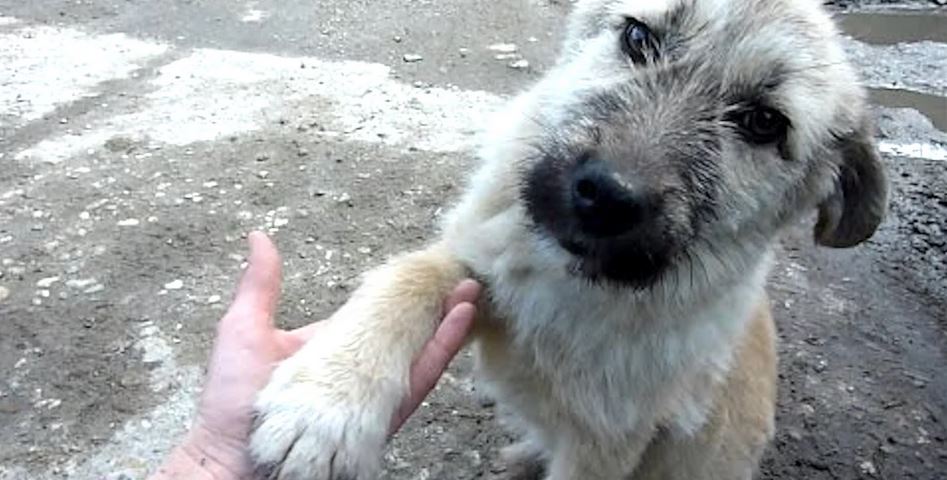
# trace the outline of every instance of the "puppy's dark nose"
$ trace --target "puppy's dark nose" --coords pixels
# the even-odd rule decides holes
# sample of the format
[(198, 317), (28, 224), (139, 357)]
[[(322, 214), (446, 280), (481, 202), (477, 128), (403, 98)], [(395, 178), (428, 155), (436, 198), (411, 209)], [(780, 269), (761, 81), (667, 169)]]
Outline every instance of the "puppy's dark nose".
[(655, 195), (648, 193), (645, 188), (628, 186), (620, 183), (605, 161), (593, 158), (582, 161), (575, 169), (572, 176), (571, 195), (573, 207), (583, 231), (587, 234), (598, 237), (608, 237), (621, 235), (640, 225), (652, 216), (657, 207)]

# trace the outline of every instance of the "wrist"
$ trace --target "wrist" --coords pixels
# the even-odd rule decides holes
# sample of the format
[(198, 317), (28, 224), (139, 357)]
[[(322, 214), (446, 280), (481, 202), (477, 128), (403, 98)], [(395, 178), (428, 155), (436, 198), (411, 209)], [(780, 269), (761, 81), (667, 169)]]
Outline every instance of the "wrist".
[(185, 438), (169, 455), (155, 474), (151, 476), (148, 480), (166, 480), (177, 479), (200, 480), (237, 480), (245, 477), (240, 473), (246, 471), (246, 462), (241, 451), (230, 446), (224, 445), (211, 432), (199, 425), (195, 425)]

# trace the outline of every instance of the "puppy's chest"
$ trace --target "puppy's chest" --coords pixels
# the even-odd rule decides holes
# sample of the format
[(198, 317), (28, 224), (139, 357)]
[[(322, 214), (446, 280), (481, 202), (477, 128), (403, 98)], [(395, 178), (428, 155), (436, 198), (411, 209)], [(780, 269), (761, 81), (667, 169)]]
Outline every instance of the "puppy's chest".
[(644, 422), (666, 422), (688, 432), (699, 428), (711, 403), (715, 386), (725, 375), (729, 364), (734, 334), (740, 327), (715, 307), (692, 313), (686, 318), (666, 318), (670, 312), (644, 309), (614, 291), (583, 286), (565, 279), (496, 279), (492, 295), (498, 326), (493, 337), (487, 336), (480, 350), (482, 374), (492, 384), (501, 401), (512, 403), (515, 410), (533, 410), (526, 415), (554, 417), (565, 415), (598, 431), (629, 431)]

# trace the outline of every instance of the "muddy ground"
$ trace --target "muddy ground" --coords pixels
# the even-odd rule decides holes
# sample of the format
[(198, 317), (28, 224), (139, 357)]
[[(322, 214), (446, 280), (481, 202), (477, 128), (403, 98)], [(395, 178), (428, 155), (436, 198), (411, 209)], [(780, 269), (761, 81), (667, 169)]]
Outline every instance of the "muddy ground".
[[(567, 1), (323, 1), (104, 1), (0, 1), (0, 372), (0, 479), (142, 478), (186, 427), (213, 331), (244, 259), (243, 234), (258, 227), (270, 232), (284, 254), (286, 280), (281, 322), (294, 327), (326, 316), (345, 300), (357, 274), (385, 257), (429, 240), (443, 208), (457, 196), (471, 167), (475, 124), (511, 94), (529, 84), (551, 64)], [(869, 85), (924, 95), (921, 110), (877, 106), (881, 145), (893, 184), (890, 217), (870, 243), (845, 252), (813, 248), (807, 224), (789, 233), (769, 286), (780, 331), (780, 388), (777, 438), (763, 463), (761, 479), (944, 479), (947, 471), (947, 221), (947, 135), (930, 122), (947, 111), (947, 45), (905, 32), (912, 42), (893, 46), (860, 37), (848, 45)], [(465, 353), (387, 452), (386, 480), (500, 478), (507, 474), (495, 455), (510, 440), (477, 395)], [(529, 68), (512, 68), (487, 47), (500, 42), (515, 43)], [(872, 9), (880, 5), (848, 1), (837, 4)], [(910, 8), (930, 8), (933, 2), (911, 2)], [(406, 63), (404, 54), (419, 54), (421, 61)]]

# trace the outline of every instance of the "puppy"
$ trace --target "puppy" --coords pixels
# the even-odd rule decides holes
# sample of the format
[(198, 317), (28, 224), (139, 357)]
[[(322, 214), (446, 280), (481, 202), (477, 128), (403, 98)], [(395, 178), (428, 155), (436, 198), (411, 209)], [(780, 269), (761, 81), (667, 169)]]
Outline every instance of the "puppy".
[(483, 164), (431, 247), (396, 258), (368, 274), (349, 302), (328, 321), (328, 329), (278, 368), (256, 404), (258, 420), (252, 439), (252, 456), (267, 479), (372, 479), (377, 474), (390, 418), (406, 391), (411, 360), (435, 328), (443, 297), (464, 276), (473, 273), (489, 287), (474, 338), (480, 374), (524, 440), (507, 451), (512, 461), (542, 462), (549, 480), (750, 479), (773, 432), (776, 377), (774, 326), (763, 288), (782, 229), (816, 210), (815, 241), (830, 247), (851, 247), (869, 238), (880, 223), (887, 204), (887, 182), (872, 140), (863, 91), (840, 48), (837, 30), (818, 0), (584, 0), (572, 12), (561, 60), (537, 85), (514, 100), (481, 151)]

